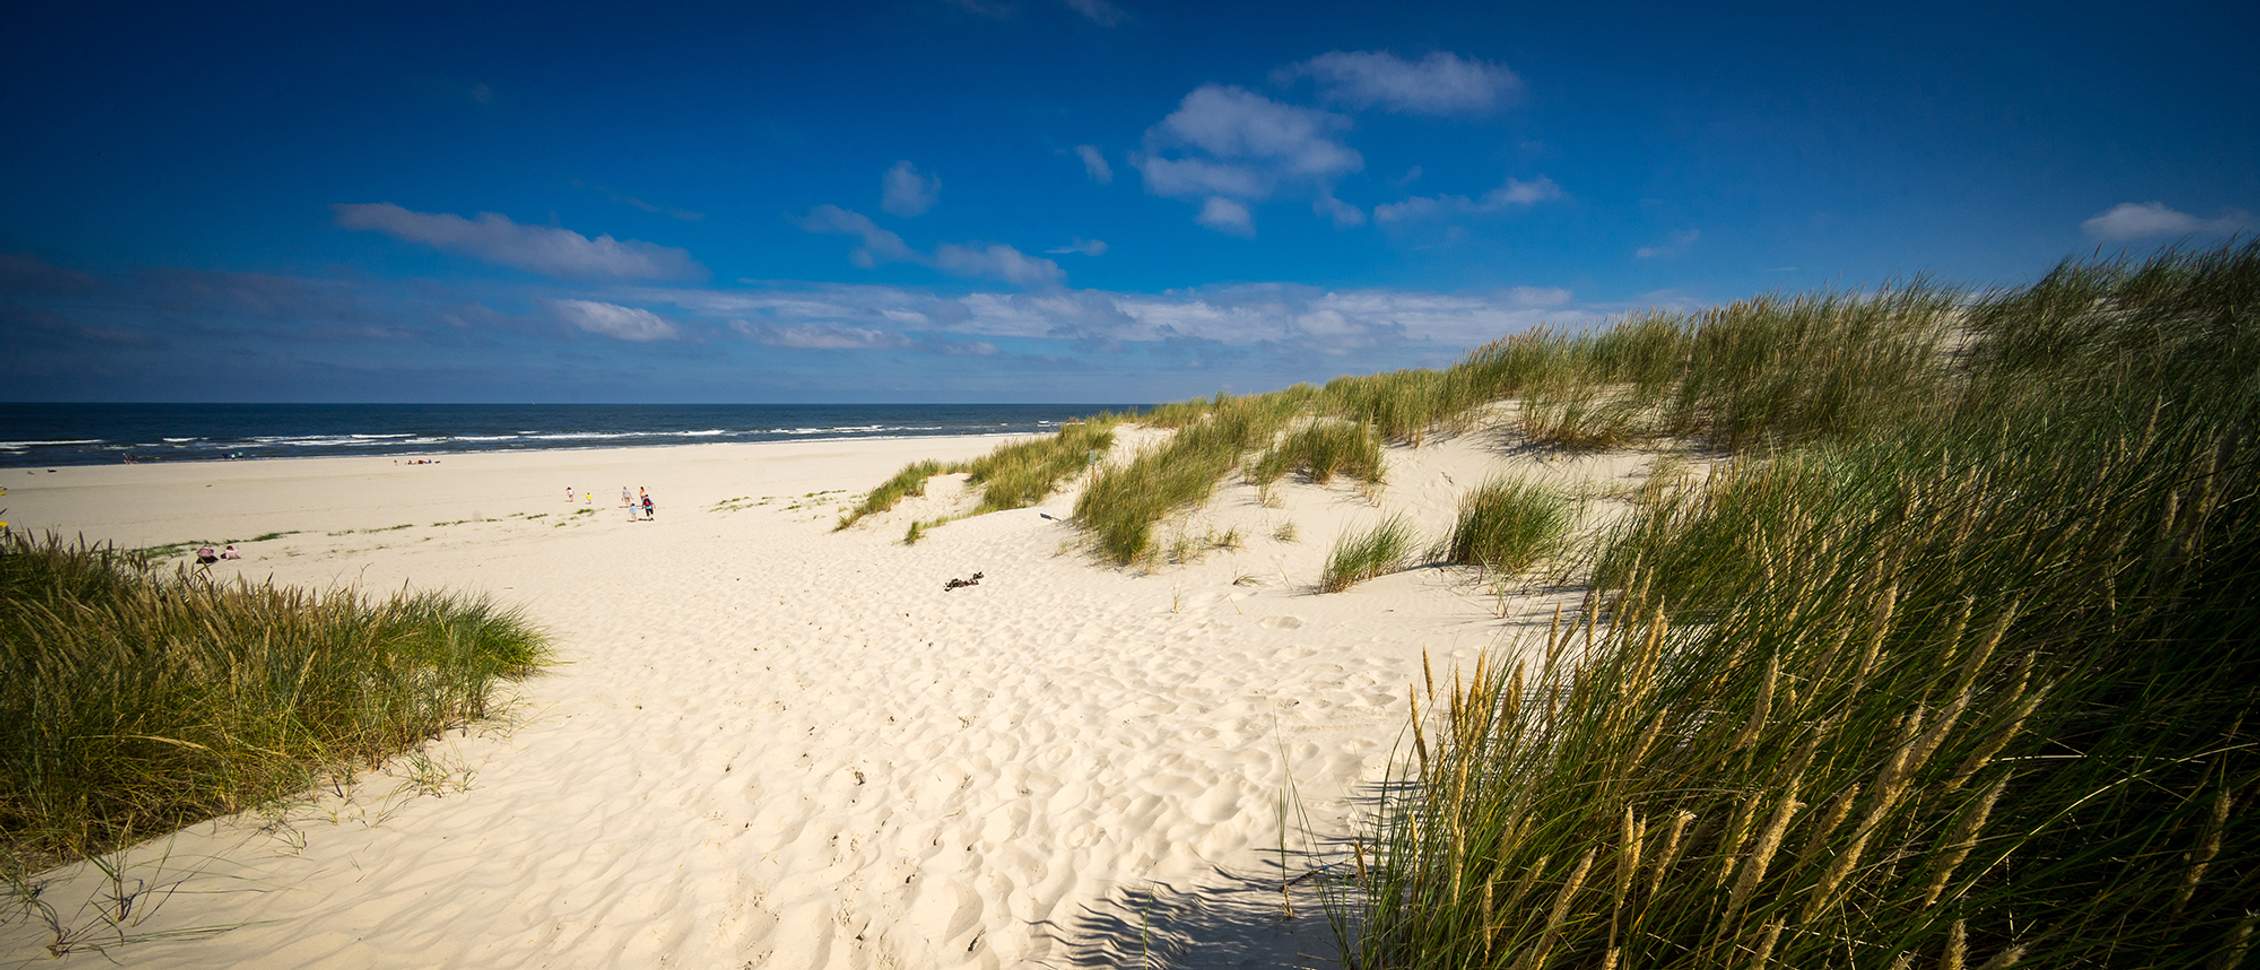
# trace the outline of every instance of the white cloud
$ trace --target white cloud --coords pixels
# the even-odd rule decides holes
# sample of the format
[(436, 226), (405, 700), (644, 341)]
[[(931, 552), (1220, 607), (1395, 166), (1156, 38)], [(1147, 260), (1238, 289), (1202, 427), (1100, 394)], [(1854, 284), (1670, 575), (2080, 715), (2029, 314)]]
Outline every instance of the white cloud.
[(811, 232), (857, 236), (863, 244), (850, 255), (857, 265), (868, 268), (885, 261), (915, 261), (916, 253), (896, 234), (878, 226), (867, 216), (829, 204), (816, 206), (801, 222), (801, 228)]
[(731, 326), (737, 332), (765, 345), (795, 349), (821, 349), (828, 350), (885, 348), (905, 346), (909, 341), (899, 334), (876, 328), (818, 324), (788, 325), (750, 323), (742, 319), (732, 321)]
[(563, 228), (521, 225), (498, 213), (480, 213), (474, 220), (447, 213), (419, 213), (391, 203), (343, 204), (332, 205), (337, 224), (348, 229), (380, 232), (395, 238), (505, 266), (562, 278), (631, 280), (702, 279), (707, 273), (685, 250), (601, 235), (593, 239)]
[(597, 301), (570, 299), (555, 299), (548, 302), (563, 321), (585, 331), (632, 342), (644, 342), (675, 339), (680, 334), (676, 326), (648, 310)]
[(1127, 19), (1127, 13), (1120, 7), (1108, 0), (1063, 0), (1064, 4), (1070, 9), (1095, 23), (1105, 27), (1115, 27)]
[(927, 211), (937, 202), (941, 183), (939, 178), (921, 174), (912, 163), (906, 160), (899, 161), (884, 174), (882, 181), (883, 188), (882, 207), (888, 213), (903, 217), (914, 217)]
[(1089, 177), (1098, 184), (1110, 184), (1113, 178), (1113, 170), (1105, 155), (1095, 145), (1083, 144), (1075, 147), (1075, 152), (1082, 162)]
[(1086, 240), (1078, 237), (1067, 245), (1046, 250), (1047, 254), (1057, 255), (1076, 254), (1091, 256), (1099, 256), (1105, 254), (1109, 248), (1107, 243), (1102, 240)]
[(1378, 107), (1397, 112), (1434, 115), (1485, 113), (1511, 100), (1522, 88), (1521, 80), (1503, 65), (1461, 57), (1447, 52), (1433, 52), (1414, 62), (1391, 53), (1334, 51), (1279, 70), (1273, 76), (1280, 84), (1310, 77), (1324, 99), (1356, 108)]
[(1700, 231), (1692, 228), (1672, 231), (1664, 241), (1639, 247), (1634, 252), (1635, 259), (1645, 260), (1675, 257), (1688, 251), (1700, 238)]
[(1056, 263), (1048, 259), (1027, 256), (1013, 247), (1004, 245), (971, 246), (947, 244), (937, 248), (932, 263), (941, 270), (960, 276), (992, 278), (1023, 286), (1055, 286), (1064, 281), (1065, 274)]
[(1219, 158), (1260, 160), (1292, 174), (1319, 177), (1338, 175), (1362, 169), (1363, 157), (1337, 140), (1336, 134), (1349, 128), (1348, 119), (1326, 112), (1283, 104), (1237, 87), (1209, 84), (1193, 90), (1149, 135), (1163, 144), (1195, 147)]
[(1224, 233), (1245, 236), (1254, 236), (1254, 226), (1251, 213), (1244, 204), (1219, 196), (1212, 196), (1206, 200), (1196, 218), (1200, 224)]
[(1173, 159), (1155, 156), (1134, 156), (1132, 160), (1142, 174), (1147, 191), (1152, 194), (1173, 197), (1197, 197), (1218, 194), (1250, 199), (1262, 198), (1270, 193), (1271, 180), (1263, 173), (1248, 167), (1200, 159)]
[(1320, 195), (1314, 204), (1314, 211), (1327, 216), (1339, 227), (1348, 227), (1362, 225), (1366, 220), (1366, 215), (1361, 208), (1343, 201), (1328, 193)]
[(812, 232), (858, 237), (862, 244), (851, 253), (851, 262), (868, 269), (882, 262), (907, 262), (930, 266), (955, 275), (996, 279), (1024, 286), (1056, 286), (1063, 282), (1066, 274), (1051, 260), (1028, 256), (1013, 247), (994, 244), (946, 244), (939, 247), (930, 256), (913, 249), (896, 234), (879, 226), (863, 214), (828, 204), (818, 206), (800, 221), (803, 229)]
[(1523, 286), (1479, 293), (1445, 293), (1383, 289), (1329, 290), (1296, 284), (1261, 283), (1143, 293), (1048, 289), (1025, 292), (983, 292), (954, 296), (890, 286), (789, 285), (727, 291), (656, 288), (636, 292), (635, 299), (676, 306), (696, 315), (725, 321), (750, 336), (768, 333), (772, 339), (883, 345), (881, 333), (924, 348), (943, 336), (1145, 343), (1185, 339), (1235, 346), (1278, 344), (1332, 353), (1382, 345), (1411, 345), (1448, 353), (1542, 325), (1570, 330), (1595, 324), (1635, 306), (1578, 304), (1567, 288)]
[(1541, 202), (1562, 198), (1565, 193), (1549, 178), (1542, 176), (1528, 182), (1511, 178), (1476, 199), (1458, 195), (1416, 196), (1399, 202), (1376, 206), (1373, 211), (1375, 221), (1381, 223), (1405, 222), (1448, 215), (1480, 215), (1533, 206)]
[(2254, 225), (2251, 216), (2240, 210), (2227, 210), (2212, 219), (2204, 219), (2171, 208), (2159, 201), (2142, 203), (2122, 203), (2082, 222), (2082, 228), (2090, 236), (2106, 240), (2121, 241), (2152, 237), (2227, 234), (2241, 231)]

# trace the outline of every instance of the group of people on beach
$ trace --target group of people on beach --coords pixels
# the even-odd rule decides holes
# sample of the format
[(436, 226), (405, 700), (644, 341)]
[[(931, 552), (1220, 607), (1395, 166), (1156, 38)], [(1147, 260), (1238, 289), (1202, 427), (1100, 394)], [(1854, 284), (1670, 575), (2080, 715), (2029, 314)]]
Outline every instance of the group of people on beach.
[[(628, 511), (630, 521), (652, 521), (655, 517), (655, 503), (647, 488), (639, 486), (633, 496), (628, 486), (622, 485), (620, 493), (620, 506)], [(593, 492), (579, 492), (579, 502), (584, 506), (594, 508)], [(575, 502), (576, 491), (569, 485), (564, 492), (569, 505)]]

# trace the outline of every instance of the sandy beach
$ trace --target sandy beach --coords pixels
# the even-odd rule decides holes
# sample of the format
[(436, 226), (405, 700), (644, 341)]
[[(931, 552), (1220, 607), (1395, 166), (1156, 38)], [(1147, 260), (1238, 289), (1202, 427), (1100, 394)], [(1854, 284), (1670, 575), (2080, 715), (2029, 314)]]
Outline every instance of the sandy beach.
[[(518, 606), (552, 637), (560, 666), (519, 685), (506, 713), (290, 806), (221, 819), (136, 847), (122, 860), (142, 899), (130, 940), (107, 955), (130, 966), (958, 967), (1324, 964), (1334, 947), (1306, 873), (1346, 833), (1387, 767), (1427, 650), (1441, 675), (1549, 617), (1560, 597), (1526, 594), (1501, 603), (1464, 570), (1414, 569), (1328, 596), (1312, 590), (1329, 545), (1342, 529), (1404, 511), (1431, 537), (1448, 524), (1457, 495), (1499, 469), (1596, 495), (1637, 483), (1647, 455), (1539, 459), (1476, 436), (1392, 450), (1380, 508), (1351, 485), (1281, 484), (1274, 508), (1236, 482), (1170, 533), (1239, 535), (1196, 561), (1143, 573), (1102, 565), (1076, 549), (1072, 487), (1036, 507), (973, 517), (902, 546), (906, 523), (959, 505), (959, 476), (936, 479), (926, 496), (834, 534), (839, 509), (908, 460), (970, 458), (1000, 438), (737, 444), (447, 456), (428, 466), (364, 457), (8, 471), (12, 523), (133, 546), (265, 536), (214, 573), (323, 587), (460, 589)], [(111, 891), (103, 874), (85, 866), (52, 875), (45, 898), (64, 914)], [(0, 931), (0, 955), (45, 964), (53, 928), (19, 920)], [(633, 522), (618, 502), (622, 486), (652, 491), (657, 518)], [(1154, 435), (1129, 429), (1115, 443), (1117, 459)], [(1618, 503), (1595, 497), (1583, 507), (1588, 524)], [(105, 956), (82, 949), (61, 963), (96, 966)]]

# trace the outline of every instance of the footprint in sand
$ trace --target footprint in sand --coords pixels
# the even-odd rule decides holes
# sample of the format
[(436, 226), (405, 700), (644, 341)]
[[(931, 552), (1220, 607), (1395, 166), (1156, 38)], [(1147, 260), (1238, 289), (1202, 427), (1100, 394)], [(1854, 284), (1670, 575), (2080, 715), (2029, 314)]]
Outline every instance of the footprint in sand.
[(1304, 621), (1299, 617), (1291, 615), (1277, 615), (1263, 618), (1258, 625), (1266, 629), (1277, 630), (1287, 630), (1298, 629), (1304, 625)]

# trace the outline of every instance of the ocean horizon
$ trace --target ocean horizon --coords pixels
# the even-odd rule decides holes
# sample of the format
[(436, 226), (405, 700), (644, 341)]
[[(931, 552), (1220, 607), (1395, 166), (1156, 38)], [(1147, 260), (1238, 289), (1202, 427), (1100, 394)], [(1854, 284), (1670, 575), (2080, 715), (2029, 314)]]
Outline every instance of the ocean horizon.
[(1097, 412), (1145, 407), (1123, 404), (542, 404), (0, 403), (0, 467), (19, 467), (356, 455), (391, 456), (708, 443), (1042, 433)]

